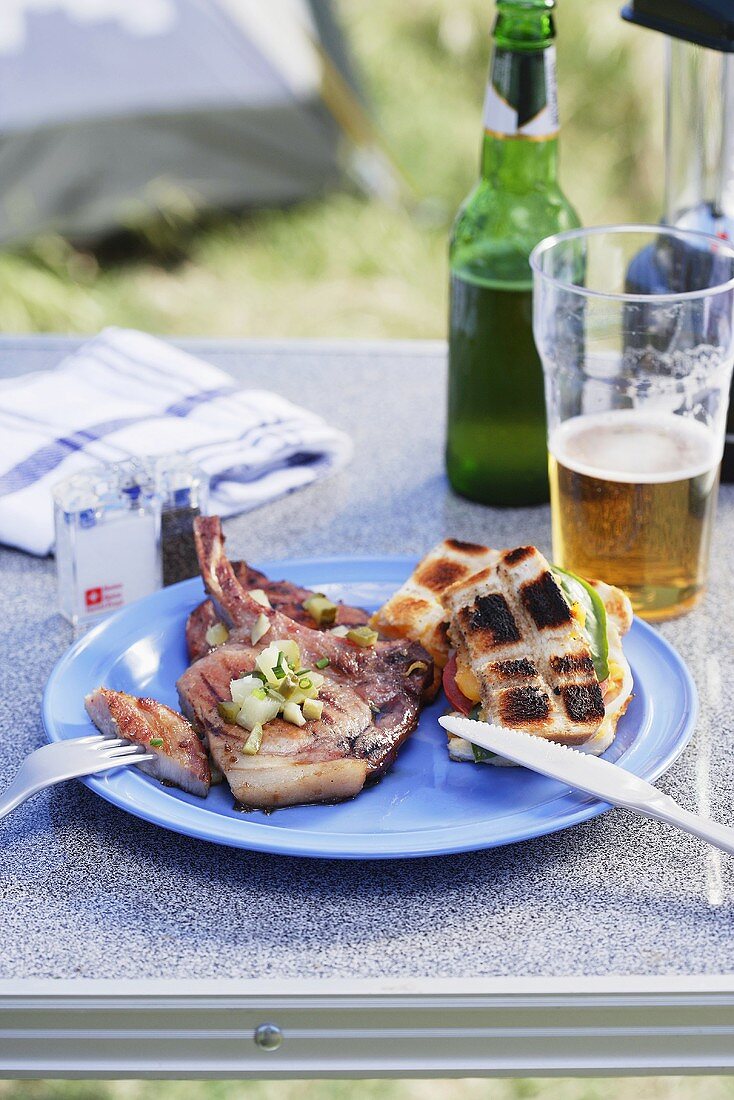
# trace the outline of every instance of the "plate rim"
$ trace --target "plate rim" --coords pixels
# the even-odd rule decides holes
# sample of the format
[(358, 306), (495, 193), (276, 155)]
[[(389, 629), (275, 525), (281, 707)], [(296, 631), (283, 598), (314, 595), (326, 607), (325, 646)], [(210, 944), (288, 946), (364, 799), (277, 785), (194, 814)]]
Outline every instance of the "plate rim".
[[(544, 818), (526, 818), (524, 826), (514, 827), (512, 839), (477, 840), (477, 822), (393, 834), (328, 834), (268, 833), (268, 824), (244, 820), (243, 835), (226, 836), (198, 817), (202, 812), (221, 822), (233, 822), (237, 820), (207, 811), (204, 807), (172, 797), (173, 807), (185, 807), (183, 819), (159, 811), (156, 805), (135, 806), (109, 782), (115, 773), (80, 778), (86, 787), (117, 808), (174, 833), (237, 849), (299, 858), (373, 860), (437, 857), (501, 847), (560, 832), (611, 810), (612, 805), (580, 794), (577, 806), (569, 805), (550, 827)], [(146, 600), (177, 605), (184, 591), (204, 590), (201, 577), (194, 577), (159, 590), (110, 615), (73, 642), (54, 665), (44, 687), (42, 702), (42, 721), (48, 741), (64, 740), (57, 732), (51, 709), (51, 698), (59, 680), (74, 662), (121, 622), (136, 618)], [(678, 675), (684, 709), (678, 730), (664, 753), (638, 775), (652, 782), (666, 772), (686, 748), (693, 734), (699, 711), (698, 692), (689, 668), (673, 645), (645, 621), (635, 616), (632, 624), (648, 648), (661, 650)], [(333, 555), (282, 559), (265, 559), (251, 564), (269, 575), (302, 567), (365, 566), (405, 567), (407, 576), (420, 559), (414, 555)], [(435, 838), (446, 830), (455, 840), (441, 847), (421, 844), (421, 833)], [(364, 838), (381, 839), (401, 846), (382, 851), (360, 845)], [(472, 834), (472, 839), (460, 836), (463, 831)]]

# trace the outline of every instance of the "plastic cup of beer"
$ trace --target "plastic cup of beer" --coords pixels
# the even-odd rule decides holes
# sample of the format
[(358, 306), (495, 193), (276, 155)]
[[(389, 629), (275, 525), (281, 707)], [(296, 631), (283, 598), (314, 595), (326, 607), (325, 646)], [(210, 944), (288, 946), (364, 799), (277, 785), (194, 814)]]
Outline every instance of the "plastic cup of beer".
[(529, 257), (534, 276), (533, 327), (545, 379), (554, 562), (589, 579), (600, 579), (625, 589), (640, 616), (658, 620), (683, 613), (697, 604), (705, 588), (734, 355), (734, 248), (726, 241), (700, 233), (661, 226), (619, 226), (575, 230), (549, 237)]

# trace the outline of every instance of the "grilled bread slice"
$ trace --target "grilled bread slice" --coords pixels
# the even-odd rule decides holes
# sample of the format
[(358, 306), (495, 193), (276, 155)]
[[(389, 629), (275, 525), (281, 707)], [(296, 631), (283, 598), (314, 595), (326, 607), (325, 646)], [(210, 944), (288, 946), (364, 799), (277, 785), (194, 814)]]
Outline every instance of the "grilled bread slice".
[(447, 588), (472, 576), (495, 562), (499, 556), (498, 552), (485, 546), (453, 539), (446, 539), (435, 547), (423, 558), (409, 578), (371, 618), (371, 626), (387, 638), (404, 637), (420, 642), (433, 658), (437, 674), (434, 686), (436, 691), (440, 683), (440, 673), (448, 658), (449, 650), (447, 614), (442, 603), (442, 597)]
[[(628, 597), (617, 587), (598, 581), (589, 581), (601, 597), (607, 613), (609, 652), (608, 661), (610, 673), (608, 679), (601, 685), (605, 708), (605, 717), (596, 733), (577, 749), (591, 755), (600, 755), (607, 749), (614, 739), (618, 722), (626, 711), (632, 696), (633, 682), (631, 668), (622, 647), (622, 637), (630, 628), (633, 616), (632, 608)], [(462, 738), (449, 734), (448, 741), (449, 754), (452, 760), (475, 763), (482, 759), (494, 764), (510, 763), (482, 752), (477, 752), (471, 743)], [(472, 674), (464, 675), (460, 688), (465, 687), (477, 702), (482, 701), (479, 686)]]
[(572, 611), (542, 554), (535, 547), (521, 547), (499, 554), (495, 564), (445, 590), (442, 602), (450, 617), (449, 637), (457, 652), (457, 663), (470, 670), (478, 683), (485, 719), (576, 747), (590, 741), (598, 732), (606, 715), (601, 687), (597, 678), (587, 636)]

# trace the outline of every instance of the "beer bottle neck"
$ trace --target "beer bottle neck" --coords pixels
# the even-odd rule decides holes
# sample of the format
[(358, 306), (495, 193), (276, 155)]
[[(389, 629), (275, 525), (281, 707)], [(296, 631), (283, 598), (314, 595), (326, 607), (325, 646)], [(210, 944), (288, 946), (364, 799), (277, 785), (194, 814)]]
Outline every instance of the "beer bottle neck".
[(558, 173), (558, 145), (557, 138), (533, 141), (497, 136), (485, 131), (481, 159), (481, 176), (503, 190), (523, 192), (539, 187), (556, 184)]
[(520, 192), (555, 183), (557, 178), (558, 152), (557, 138), (559, 127), (555, 71), (554, 26), (551, 11), (554, 0), (499, 0), (497, 18), (493, 32), (495, 43), (484, 107), (484, 136), (481, 164), (481, 176), (505, 190)]

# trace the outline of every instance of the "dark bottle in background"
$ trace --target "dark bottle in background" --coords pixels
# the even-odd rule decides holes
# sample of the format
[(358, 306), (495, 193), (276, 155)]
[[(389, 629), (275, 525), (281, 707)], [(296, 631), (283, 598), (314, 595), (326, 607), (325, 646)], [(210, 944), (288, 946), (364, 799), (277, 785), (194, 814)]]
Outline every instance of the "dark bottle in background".
[[(665, 222), (669, 225), (705, 233), (734, 242), (734, 4), (723, 0), (675, 0), (632, 0), (621, 10), (624, 19), (666, 35)], [(629, 267), (628, 290), (663, 293), (674, 288), (670, 283), (670, 258), (653, 255), (653, 249), (645, 249)], [(722, 481), (734, 482), (734, 399), (730, 399), (722, 469)], [(711, 261), (704, 246), (698, 255), (690, 250), (685, 262), (703, 266)]]

